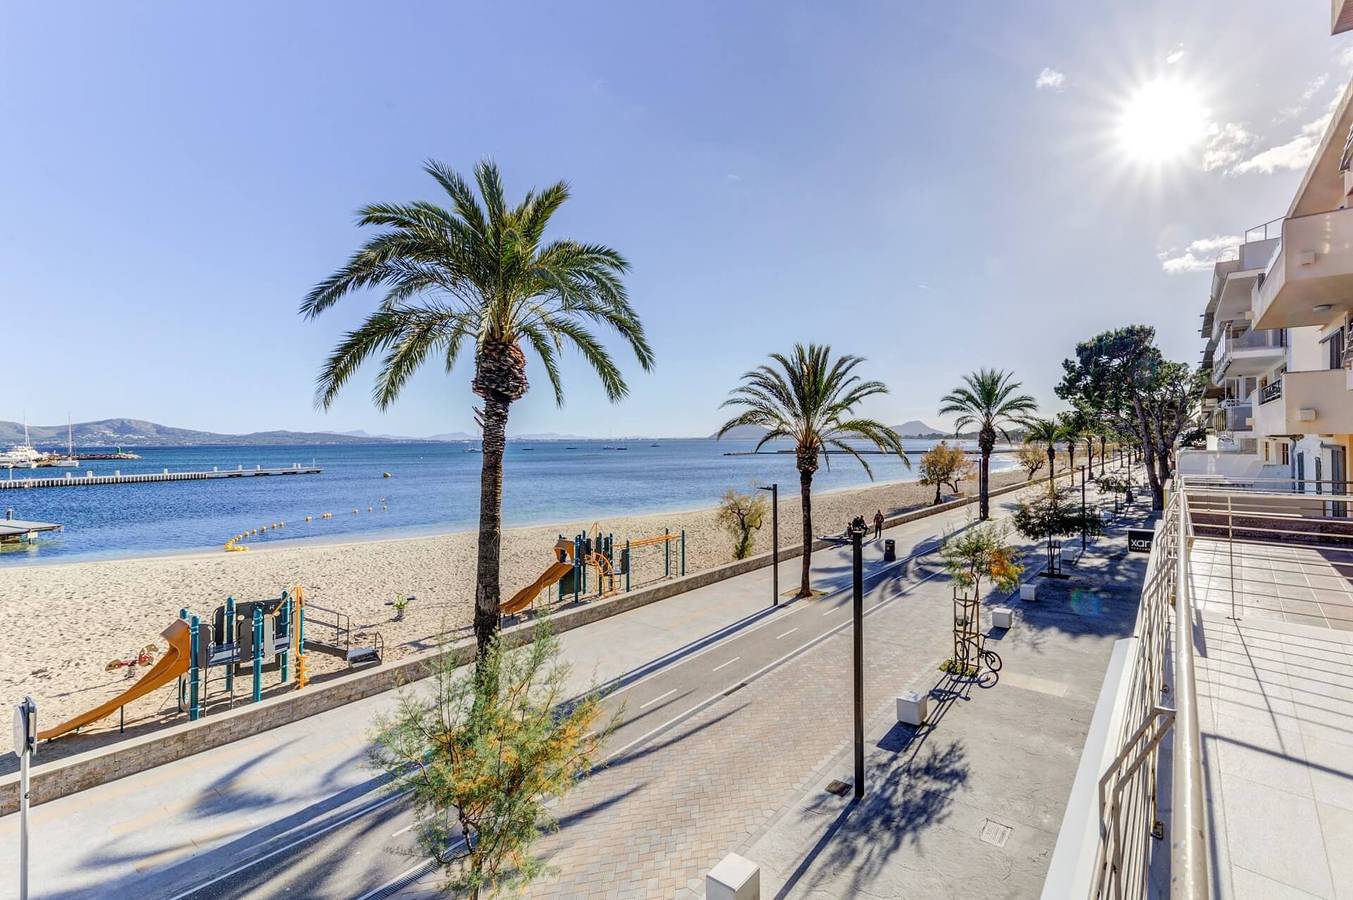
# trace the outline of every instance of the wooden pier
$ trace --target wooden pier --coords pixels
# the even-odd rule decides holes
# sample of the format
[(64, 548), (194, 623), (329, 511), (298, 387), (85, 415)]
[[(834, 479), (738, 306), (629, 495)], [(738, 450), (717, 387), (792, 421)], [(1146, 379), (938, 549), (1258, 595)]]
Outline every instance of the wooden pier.
[(0, 489), (19, 489), (148, 483), (229, 479), (233, 478), (283, 476), (318, 474), (322, 472), (321, 467), (295, 465), (287, 468), (217, 469), (206, 471), (173, 472), (126, 474), (118, 472), (111, 475), (68, 475), (61, 477), (16, 477), (9, 479), (0, 479)]

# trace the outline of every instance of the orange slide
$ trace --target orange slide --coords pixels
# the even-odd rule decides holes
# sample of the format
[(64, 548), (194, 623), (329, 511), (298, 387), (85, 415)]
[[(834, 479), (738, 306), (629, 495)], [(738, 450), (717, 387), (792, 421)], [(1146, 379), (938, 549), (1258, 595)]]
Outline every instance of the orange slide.
[(173, 622), (162, 634), (168, 645), (166, 652), (136, 683), (116, 697), (97, 707), (50, 729), (38, 733), (38, 739), (43, 740), (57, 737), (110, 715), (123, 706), (171, 682), (188, 671), (190, 652), (190, 636), (188, 623), (180, 619)]
[(557, 583), (567, 573), (573, 569), (572, 563), (556, 561), (542, 575), (529, 585), (518, 592), (509, 600), (500, 606), (500, 614), (509, 615), (522, 611), (532, 603), (541, 591), (550, 585)]

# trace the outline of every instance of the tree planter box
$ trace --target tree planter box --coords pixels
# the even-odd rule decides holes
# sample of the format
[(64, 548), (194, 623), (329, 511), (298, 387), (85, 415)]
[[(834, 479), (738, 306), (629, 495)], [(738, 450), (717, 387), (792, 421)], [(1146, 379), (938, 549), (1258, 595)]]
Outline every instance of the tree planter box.
[(711, 900), (759, 900), (760, 895), (759, 874), (759, 866), (736, 854), (729, 853), (706, 875), (706, 899)]
[(913, 692), (909, 692), (901, 695), (896, 698), (897, 721), (901, 724), (916, 726), (926, 724), (928, 694)]

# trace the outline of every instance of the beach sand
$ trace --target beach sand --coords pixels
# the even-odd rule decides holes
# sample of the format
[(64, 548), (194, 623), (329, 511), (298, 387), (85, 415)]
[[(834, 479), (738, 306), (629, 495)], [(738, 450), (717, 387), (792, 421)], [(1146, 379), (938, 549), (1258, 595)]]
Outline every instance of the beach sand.
[[(106, 672), (110, 659), (130, 656), (150, 642), (165, 647), (160, 635), (184, 606), (207, 622), (228, 595), (243, 600), (278, 596), (283, 588), (303, 584), (308, 602), (350, 614), (354, 630), (381, 633), (390, 660), (435, 646), (444, 630), (452, 640), (470, 635), (477, 533), (462, 532), (436, 536), (369, 540), (339, 544), (264, 547), (247, 553), (211, 553), (0, 568), (0, 614), (3, 618), (3, 652), (0, 656), (0, 699), (12, 704), (28, 693), (38, 702), (42, 727), (51, 726), (112, 697), (133, 683), (126, 670)], [(597, 522), (619, 542), (685, 529), (688, 574), (732, 561), (731, 537), (717, 525), (713, 508), (686, 512), (617, 517)], [(935, 490), (913, 483), (896, 483), (814, 494), (814, 522), (817, 533), (838, 532), (854, 515), (892, 514), (930, 504)], [(505, 529), (502, 556), (503, 597), (508, 597), (538, 576), (552, 560), (551, 549), (559, 533), (571, 536), (594, 525), (591, 518), (553, 525)], [(126, 707), (128, 734), (180, 720), (174, 690), (167, 688)], [(780, 505), (781, 544), (787, 548), (800, 543), (800, 507), (797, 485), (784, 485)], [(635, 552), (636, 587), (663, 577), (663, 553), (661, 544)], [(312, 669), (320, 678), (340, 675), (341, 661), (311, 653)], [(391, 602), (398, 593), (417, 597), (396, 623)], [(1022, 470), (993, 473), (993, 487), (1026, 480)], [(80, 733), (116, 731), (119, 720), (114, 716)], [(756, 536), (756, 552), (770, 549), (770, 522)], [(239, 697), (248, 697), (247, 674), (236, 687)], [(224, 688), (216, 681), (209, 688), (219, 702)]]

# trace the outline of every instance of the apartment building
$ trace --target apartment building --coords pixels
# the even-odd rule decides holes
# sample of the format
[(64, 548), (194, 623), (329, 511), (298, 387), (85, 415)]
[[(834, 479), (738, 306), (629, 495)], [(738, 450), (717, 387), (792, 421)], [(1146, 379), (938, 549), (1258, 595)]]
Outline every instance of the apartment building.
[(1244, 243), (1218, 258), (1203, 319), (1204, 365), (1210, 367), (1212, 379), (1203, 401), (1210, 423), (1209, 452), (1180, 459), (1187, 473), (1291, 478), (1297, 490), (1324, 492), (1348, 478), (1348, 454), (1353, 442), (1353, 352), (1345, 352), (1353, 316), (1353, 210), (1349, 202), (1353, 187), (1353, 91), (1346, 89), (1285, 217), (1247, 231)]

